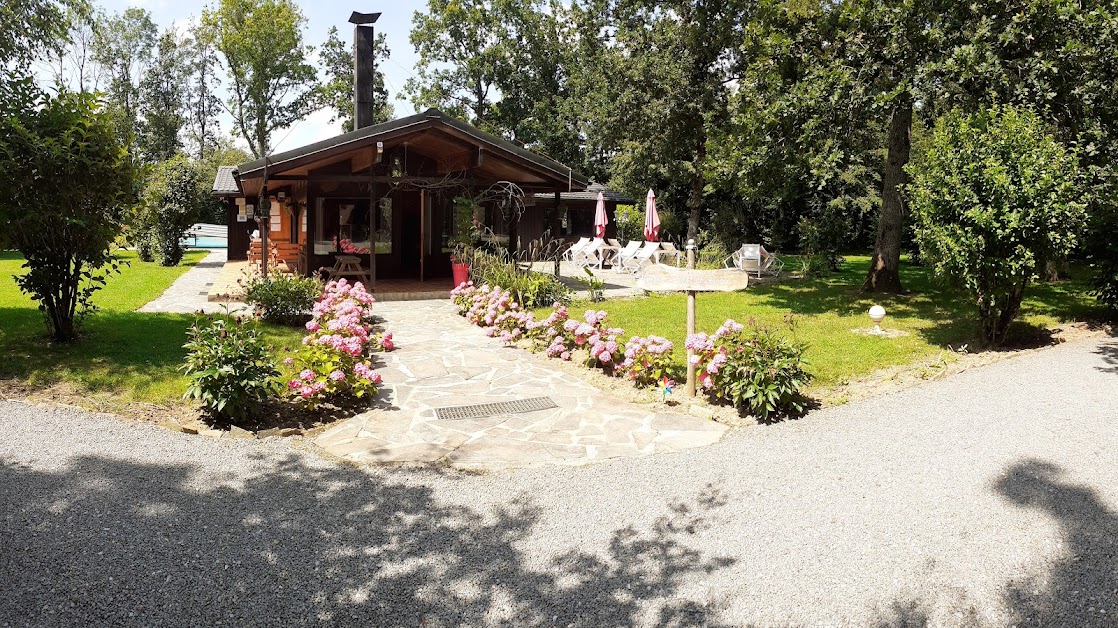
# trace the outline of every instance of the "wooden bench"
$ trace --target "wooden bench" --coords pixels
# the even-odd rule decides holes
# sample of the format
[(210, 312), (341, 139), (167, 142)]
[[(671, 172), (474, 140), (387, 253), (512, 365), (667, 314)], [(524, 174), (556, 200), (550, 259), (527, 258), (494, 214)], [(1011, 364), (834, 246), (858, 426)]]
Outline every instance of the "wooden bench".
[(368, 291), (372, 291), (372, 285), (371, 276), (369, 270), (361, 266), (361, 257), (354, 255), (335, 255), (335, 266), (327, 270), (331, 280), (336, 280), (342, 278), (353, 278), (360, 281)]

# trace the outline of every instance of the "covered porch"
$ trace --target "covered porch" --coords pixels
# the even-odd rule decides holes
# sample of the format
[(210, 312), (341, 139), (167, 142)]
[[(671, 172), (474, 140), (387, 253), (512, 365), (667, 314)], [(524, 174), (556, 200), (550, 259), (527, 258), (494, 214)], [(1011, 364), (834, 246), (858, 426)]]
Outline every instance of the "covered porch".
[[(219, 171), (212, 193), (225, 200), (228, 220), (229, 262), (258, 267), (264, 257), (273, 268), (307, 275), (335, 273), (347, 263), (353, 271), (356, 255), (361, 281), (382, 300), (389, 294), (449, 293), (451, 270), (450, 259), (455, 240), (466, 235), (460, 231), (472, 221), (485, 226), (494, 239), (515, 250), (520, 239), (519, 226), (539, 223), (535, 194), (557, 194), (586, 188), (588, 181), (568, 167), (432, 109), (420, 114), (364, 128), (317, 143)], [(456, 198), (474, 200), (473, 216), (456, 220)], [(272, 200), (266, 215), (260, 206), (262, 197)]]

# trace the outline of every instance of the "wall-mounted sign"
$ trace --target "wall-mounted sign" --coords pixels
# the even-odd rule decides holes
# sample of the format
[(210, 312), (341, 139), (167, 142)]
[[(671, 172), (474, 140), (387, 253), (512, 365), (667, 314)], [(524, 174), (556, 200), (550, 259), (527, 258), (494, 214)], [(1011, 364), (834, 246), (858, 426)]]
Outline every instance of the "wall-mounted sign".
[(247, 222), (250, 214), (250, 211), (246, 205), (244, 198), (236, 198), (237, 214), (237, 222)]

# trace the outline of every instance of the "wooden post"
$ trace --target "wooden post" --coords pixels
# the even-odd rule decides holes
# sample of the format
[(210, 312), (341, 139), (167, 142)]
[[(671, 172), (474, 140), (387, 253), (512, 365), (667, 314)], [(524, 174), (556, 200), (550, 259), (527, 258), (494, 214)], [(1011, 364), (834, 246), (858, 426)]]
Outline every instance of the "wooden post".
[[(687, 338), (696, 333), (696, 290), (687, 290)], [(692, 359), (695, 352), (691, 349), (687, 349), (686, 393), (690, 397), (696, 397), (696, 369)], [(689, 239), (686, 245), (687, 265), (688, 269), (695, 269), (695, 239)]]
[(270, 199), (269, 195), (266, 174), (262, 184), (261, 195), (258, 201), (260, 207), (261, 223), (260, 230), (262, 246), (261, 247), (261, 275), (267, 278), (269, 270), (268, 266), (270, 225)]

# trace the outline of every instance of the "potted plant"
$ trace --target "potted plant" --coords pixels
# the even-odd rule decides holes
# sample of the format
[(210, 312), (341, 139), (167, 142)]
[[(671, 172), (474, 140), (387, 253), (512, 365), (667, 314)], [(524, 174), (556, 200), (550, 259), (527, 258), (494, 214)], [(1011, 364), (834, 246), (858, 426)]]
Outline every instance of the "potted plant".
[(454, 233), (450, 240), (453, 248), (451, 259), (453, 281), (456, 287), (468, 282), (470, 265), (474, 245), (479, 233), (479, 224), (475, 218), (475, 213), (477, 206), (473, 199), (464, 196), (454, 198)]

